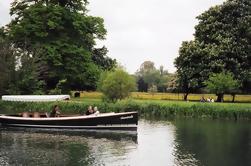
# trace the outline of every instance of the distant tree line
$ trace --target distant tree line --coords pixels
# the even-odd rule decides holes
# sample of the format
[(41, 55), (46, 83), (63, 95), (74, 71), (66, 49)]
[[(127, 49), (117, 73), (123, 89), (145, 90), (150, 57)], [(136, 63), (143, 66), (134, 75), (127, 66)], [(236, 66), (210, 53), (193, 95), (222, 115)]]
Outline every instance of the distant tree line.
[(106, 31), (104, 27), (104, 22), (102, 18), (90, 16), (87, 13), (86, 5), (89, 3), (85, 0), (15, 0), (11, 5), (10, 13), (13, 18), (10, 23), (0, 29), (0, 94), (38, 94), (51, 93), (49, 94), (67, 93), (71, 90), (95, 90), (102, 71), (110, 70), (116, 66), (116, 61), (106, 56), (108, 50), (104, 47), (100, 48), (96, 48), (96, 41), (105, 39)]
[(157, 69), (152, 61), (147, 61), (143, 62), (138, 70), (135, 74), (136, 79), (137, 83), (137, 90), (140, 92), (152, 92), (150, 93), (159, 92), (172, 92), (174, 91), (176, 87), (174, 87), (173, 82), (175, 85), (175, 74), (173, 74), (169, 73), (166, 69), (165, 71), (163, 65), (162, 67), (161, 65), (159, 69)]

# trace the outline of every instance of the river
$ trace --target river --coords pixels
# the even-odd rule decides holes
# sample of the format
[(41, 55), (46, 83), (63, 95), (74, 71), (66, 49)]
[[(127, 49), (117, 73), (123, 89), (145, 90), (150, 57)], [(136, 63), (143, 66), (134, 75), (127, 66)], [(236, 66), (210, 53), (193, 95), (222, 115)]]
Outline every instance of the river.
[(216, 166), (238, 166), (251, 166), (251, 123), (246, 121), (208, 120), (183, 119), (169, 120), (152, 120), (140, 119), (137, 133), (98, 132), (94, 131), (88, 132), (73, 131), (27, 130), (0, 129), (0, 166), (17, 165), (73, 165), (100, 165), (112, 165), (116, 166), (120, 165), (145, 166), (180, 166), (187, 165), (191, 166), (195, 165)]

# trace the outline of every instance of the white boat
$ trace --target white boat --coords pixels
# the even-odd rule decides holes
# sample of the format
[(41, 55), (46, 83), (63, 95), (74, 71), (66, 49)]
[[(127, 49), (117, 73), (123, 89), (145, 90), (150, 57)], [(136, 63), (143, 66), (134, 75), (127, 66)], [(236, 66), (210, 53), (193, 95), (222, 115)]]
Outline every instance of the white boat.
[(70, 99), (70, 95), (3, 95), (2, 98), (3, 101), (14, 101), (31, 102), (42, 102), (55, 101), (68, 100)]

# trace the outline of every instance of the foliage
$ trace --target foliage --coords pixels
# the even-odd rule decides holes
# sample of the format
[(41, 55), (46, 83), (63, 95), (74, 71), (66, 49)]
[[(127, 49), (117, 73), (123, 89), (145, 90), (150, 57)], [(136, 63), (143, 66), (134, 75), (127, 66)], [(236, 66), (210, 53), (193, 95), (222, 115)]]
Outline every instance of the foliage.
[(222, 4), (211, 8), (198, 16), (199, 23), (195, 28), (195, 40), (183, 42), (179, 52), (179, 57), (176, 58), (175, 62), (179, 79), (178, 82), (183, 92), (187, 93), (196, 92), (199, 88), (203, 88), (204, 86), (203, 82), (206, 81), (211, 73), (219, 73), (226, 71), (233, 73), (234, 79), (240, 80), (241, 87), (244, 92), (249, 92), (248, 86), (250, 69), (251, 64), (250, 41), (250, 30), (251, 22), (250, 18), (251, 12), (251, 1), (247, 0), (228, 0)]
[(214, 74), (210, 75), (209, 78), (205, 83), (207, 87), (211, 92), (216, 93), (217, 96), (221, 98), (216, 99), (218, 100), (216, 101), (223, 101), (223, 95), (226, 93), (231, 93), (240, 87), (239, 82), (233, 78), (233, 74), (232, 74), (228, 72), (226, 73), (222, 72), (224, 73)]
[(183, 42), (181, 47), (179, 51), (180, 56), (179, 57), (175, 59), (175, 64), (177, 68), (178, 80), (177, 79), (179, 89), (181, 89), (185, 94), (184, 100), (187, 100), (187, 95), (192, 92), (196, 92), (197, 90), (203, 86), (203, 82), (207, 77), (209, 71), (207, 68), (208, 64), (209, 63), (204, 60), (204, 58), (207, 54), (206, 50), (202, 49), (199, 49), (201, 44), (196, 41), (191, 41), (189, 42)]
[(112, 59), (107, 56), (106, 55), (108, 51), (106, 47), (103, 46), (102, 48), (94, 48), (93, 53), (92, 59), (96, 65), (97, 64), (102, 70), (111, 70), (117, 66), (117, 63), (115, 59)]
[(16, 49), (11, 46), (10, 41), (7, 37), (7, 36), (3, 29), (2, 30), (0, 42), (1, 52), (0, 50), (1, 67), (0, 71), (1, 75), (0, 86), (0, 93), (5, 94), (43, 94), (43, 92), (44, 82), (40, 79), (39, 78), (38, 70), (39, 66), (39, 61), (38, 57), (32, 58), (28, 52), (21, 53)]
[(251, 109), (250, 104), (224, 103), (208, 103), (173, 101), (174, 102), (152, 101), (145, 101), (123, 100), (116, 103), (94, 102), (84, 100), (83, 102), (74, 102), (69, 101), (65, 102), (18, 102), (12, 102), (0, 101), (0, 107), (1, 113), (17, 113), (29, 110), (32, 112), (49, 112), (55, 104), (59, 105), (59, 106), (63, 114), (76, 114), (85, 112), (89, 105), (93, 105), (98, 107), (101, 112), (119, 112), (134, 111), (138, 111), (141, 116), (168, 117), (183, 117), (200, 118), (223, 119), (231, 119), (235, 120), (244, 119), (251, 120)]
[[(13, 16), (13, 20), (6, 26), (5, 30), (11, 46), (14, 50), (18, 50), (20, 54), (16, 55), (21, 63), (23, 58), (29, 57), (32, 62), (39, 58), (40, 64), (36, 67), (40, 70), (36, 70), (40, 80), (44, 81), (46, 85), (46, 90), (56, 89), (61, 80), (65, 80), (64, 86), (61, 85), (62, 91), (67, 91), (70, 89), (95, 89), (101, 71), (110, 69), (116, 65), (115, 61), (106, 56), (107, 51), (105, 47), (101, 48), (95, 48), (96, 41), (105, 39), (106, 31), (104, 27), (103, 19), (99, 17), (95, 17), (87, 15), (86, 6), (88, 2), (85, 0), (69, 0), (65, 1), (45, 0), (14, 0), (11, 7), (11, 15)], [(30, 94), (30, 91), (25, 92)], [(23, 77), (29, 77), (27, 75)], [(25, 53), (26, 57), (23, 56)], [(27, 80), (28, 78), (23, 78)]]
[[(11, 86), (9, 90), (10, 94), (22, 94), (20, 95), (29, 94), (44, 94), (44, 91), (45, 83), (40, 77), (39, 71), (40, 65), (40, 61), (39, 57), (32, 57), (28, 54), (23, 54), (20, 56), (20, 63), (19, 67), (15, 70), (15, 78), (11, 84)], [(12, 89), (16, 89), (17, 91), (12, 92), (11, 93)]]
[(10, 49), (9, 43), (6, 36), (6, 33), (5, 33), (3, 28), (0, 28), (0, 96), (1, 94), (5, 94), (7, 93), (6, 89), (8, 89), (8, 86), (11, 80), (11, 74), (15, 69), (15, 57), (13, 53), (13, 50)]
[(177, 73), (172, 74), (170, 73), (167, 84), (167, 90), (166, 88), (167, 92), (179, 92), (178, 89), (178, 78)]
[(151, 91), (152, 87), (156, 87), (158, 91), (162, 92), (166, 92), (168, 84), (168, 82), (170, 79), (170, 75), (167, 70), (164, 70), (163, 65), (162, 67), (161, 65), (159, 70), (157, 69), (156, 68), (153, 62), (149, 61), (145, 61), (145, 62), (141, 64), (140, 69), (135, 73), (136, 77), (138, 86), (138, 90), (141, 92), (144, 92)]
[(157, 92), (157, 86), (156, 85), (152, 85), (148, 88), (148, 92), (153, 95), (155, 95), (153, 94)]
[(155, 70), (156, 70), (154, 63), (151, 61), (146, 61), (142, 63), (138, 72), (143, 75), (143, 73), (149, 72)]
[(143, 77), (139, 77), (141, 76), (135, 78), (137, 78), (137, 88), (139, 92), (147, 92), (148, 90), (148, 84), (144, 81)]
[[(136, 74), (139, 79), (143, 79), (144, 82), (142, 82), (147, 84), (148, 88), (153, 85), (156, 85), (159, 79), (160, 74), (159, 71), (157, 71), (153, 62), (149, 61), (145, 61), (145, 62), (141, 64), (140, 68), (137, 72)], [(140, 87), (139, 89), (141, 89)]]
[(114, 101), (121, 100), (129, 96), (130, 92), (134, 90), (135, 90), (135, 81), (133, 77), (128, 74), (128, 73), (121, 69), (116, 69), (115, 71), (107, 72), (102, 75), (100, 79), (99, 86), (99, 90), (104, 94), (106, 98), (114, 102)]
[(49, 94), (53, 95), (62, 94), (70, 94), (70, 89), (67, 87), (66, 80), (60, 80), (56, 86), (56, 88), (49, 91)]

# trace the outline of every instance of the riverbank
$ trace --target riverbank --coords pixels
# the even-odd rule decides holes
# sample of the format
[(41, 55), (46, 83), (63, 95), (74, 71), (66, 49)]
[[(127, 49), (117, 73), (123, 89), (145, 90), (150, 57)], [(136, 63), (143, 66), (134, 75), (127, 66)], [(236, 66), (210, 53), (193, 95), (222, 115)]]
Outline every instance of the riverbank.
[(71, 101), (51, 102), (42, 102), (38, 103), (34, 102), (12, 102), (0, 101), (0, 114), (20, 113), (24, 111), (37, 112), (48, 112), (52, 109), (53, 105), (58, 104), (60, 108), (62, 113), (69, 114), (80, 114), (86, 111), (87, 107), (90, 105), (97, 106), (101, 112), (119, 112), (134, 111), (138, 111), (141, 116), (170, 117), (182, 117), (199, 118), (222, 119), (229, 119), (238, 120), (240, 119), (251, 120), (251, 104), (247, 103), (206, 103), (194, 102), (172, 101), (164, 101), (158, 100), (154, 101), (146, 100), (125, 100), (115, 103), (109, 103), (101, 102), (101, 100), (69, 100)]

